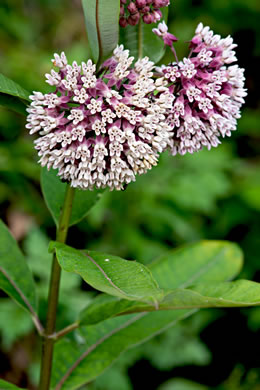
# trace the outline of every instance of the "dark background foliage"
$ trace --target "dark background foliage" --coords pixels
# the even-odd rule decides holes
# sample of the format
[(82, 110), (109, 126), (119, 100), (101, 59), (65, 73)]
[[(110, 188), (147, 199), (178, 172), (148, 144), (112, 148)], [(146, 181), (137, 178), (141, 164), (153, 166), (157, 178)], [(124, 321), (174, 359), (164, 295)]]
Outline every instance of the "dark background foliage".
[[(78, 248), (83, 247), (109, 252), (147, 263), (169, 248), (200, 239), (226, 239), (239, 243), (245, 253), (245, 266), (240, 276), (260, 282), (259, 260), (260, 242), (260, 228), (259, 223), (260, 201), (259, 151), (260, 147), (259, 109), (260, 25), (260, 5), (258, 0), (173, 0), (170, 9), (169, 24), (171, 32), (180, 38), (176, 46), (180, 58), (187, 53), (187, 44), (200, 20), (222, 36), (232, 35), (238, 44), (237, 53), (240, 65), (246, 69), (248, 97), (236, 132), (216, 149), (182, 157), (172, 157), (165, 153), (161, 158), (160, 164), (146, 175), (140, 177), (123, 192), (106, 193), (84, 221), (72, 228), (69, 243)], [(95, 390), (137, 390), (145, 388), (152, 390), (260, 390), (259, 353), (260, 308), (251, 309), (203, 310), (181, 324), (126, 354), (93, 384), (86, 388)], [(69, 59), (86, 60), (89, 54), (80, 0), (0, 0), (0, 68), (3, 73), (30, 90), (48, 91), (48, 87), (44, 80), (44, 74), (49, 71), (53, 52), (65, 51)], [(46, 307), (46, 284), (49, 272), (50, 257), (47, 253), (48, 238), (54, 238), (55, 228), (41, 197), (39, 183), (40, 170), (31, 137), (26, 133), (24, 117), (0, 108), (0, 216), (9, 226), (23, 249), (34, 272), (41, 298), (42, 314)], [(24, 312), (1, 292), (0, 299), (0, 377), (34, 390), (39, 370), (39, 349), (31, 321)], [(73, 319), (75, 314), (93, 296), (93, 292), (74, 275), (64, 275), (63, 280), (58, 320), (60, 326), (67, 326)], [(170, 50), (161, 62), (166, 63), (172, 61)]]

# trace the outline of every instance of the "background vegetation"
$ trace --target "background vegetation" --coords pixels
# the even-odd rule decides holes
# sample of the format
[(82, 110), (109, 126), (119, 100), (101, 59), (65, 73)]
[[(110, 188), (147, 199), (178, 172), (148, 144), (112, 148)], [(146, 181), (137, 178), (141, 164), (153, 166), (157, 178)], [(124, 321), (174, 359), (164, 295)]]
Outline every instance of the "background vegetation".
[[(149, 173), (140, 177), (123, 192), (106, 193), (84, 221), (72, 228), (69, 244), (90, 249), (102, 250), (147, 264), (158, 255), (169, 248), (200, 239), (227, 239), (239, 243), (245, 254), (244, 278), (260, 281), (259, 261), (260, 241), (259, 215), (260, 211), (260, 183), (259, 160), (260, 139), (259, 124), (259, 96), (258, 92), (260, 59), (260, 5), (258, 0), (174, 0), (170, 5), (169, 30), (181, 39), (176, 46), (180, 57), (188, 51), (186, 41), (190, 39), (199, 20), (221, 35), (231, 34), (239, 45), (237, 51), (240, 65), (246, 68), (247, 86), (249, 93), (237, 132), (216, 149), (182, 157), (162, 156), (160, 164)], [(85, 388), (92, 390), (137, 390), (145, 388), (152, 390), (260, 390), (259, 351), (260, 308), (251, 309), (201, 310), (196, 315), (141, 346), (128, 352), (94, 383)], [(29, 90), (49, 91), (43, 75), (49, 71), (53, 52), (65, 51), (69, 59), (86, 60), (89, 54), (80, 0), (2, 0), (0, 7), (0, 68), (3, 73)], [(0, 217), (8, 224), (27, 256), (34, 272), (41, 298), (41, 307), (45, 313), (48, 274), (50, 267), (50, 256), (47, 252), (48, 240), (54, 237), (55, 229), (51, 218), (41, 198), (39, 183), (40, 169), (32, 139), (24, 128), (25, 118), (0, 107)], [(39, 370), (39, 348), (30, 318), (2, 292), (0, 298), (0, 377), (24, 387), (34, 390)], [(60, 326), (67, 326), (94, 292), (75, 275), (63, 275), (58, 321)], [(173, 61), (169, 50), (161, 62)], [(72, 300), (75, 311), (67, 310)]]

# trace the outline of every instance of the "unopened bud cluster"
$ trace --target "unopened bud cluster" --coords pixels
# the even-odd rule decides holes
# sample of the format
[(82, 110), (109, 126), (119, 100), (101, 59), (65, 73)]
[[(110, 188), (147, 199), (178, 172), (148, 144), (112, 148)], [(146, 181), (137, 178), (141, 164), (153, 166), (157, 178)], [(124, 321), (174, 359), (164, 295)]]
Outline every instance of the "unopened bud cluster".
[(128, 25), (134, 26), (138, 24), (141, 17), (144, 23), (149, 24), (157, 22), (161, 19), (162, 15), (160, 8), (164, 7), (169, 5), (170, 1), (168, 0), (120, 0), (120, 18), (119, 22), (122, 28)]
[(157, 83), (153, 78), (153, 63), (146, 57), (137, 61), (134, 66), (130, 67), (135, 57), (129, 57), (129, 51), (120, 46), (114, 50), (114, 55), (103, 64), (100, 78), (96, 72), (96, 66), (89, 59), (87, 63), (78, 64), (75, 60), (72, 65), (68, 65), (64, 52), (60, 56), (55, 54), (53, 62), (59, 71), (52, 70), (50, 74), (46, 75), (47, 83), (55, 87), (55, 92), (46, 94), (37, 91), (30, 97), (32, 102), (28, 110), (27, 126), (31, 134), (38, 132), (40, 136), (35, 142), (35, 147), (38, 151), (41, 165), (58, 170), (58, 174), (63, 180), (71, 182), (71, 186), (84, 189), (103, 188), (107, 187), (118, 190), (124, 189), (124, 185), (134, 181), (137, 174), (143, 174), (157, 164), (159, 154), (170, 146), (171, 131), (165, 120), (165, 113), (172, 103), (172, 98), (167, 91), (155, 99), (154, 92), (157, 88)]

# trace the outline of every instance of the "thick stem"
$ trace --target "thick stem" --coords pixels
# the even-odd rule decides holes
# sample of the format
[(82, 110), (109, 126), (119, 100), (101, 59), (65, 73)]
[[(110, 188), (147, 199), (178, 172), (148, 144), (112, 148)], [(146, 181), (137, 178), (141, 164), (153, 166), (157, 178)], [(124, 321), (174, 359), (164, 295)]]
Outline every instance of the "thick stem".
[(142, 23), (142, 19), (140, 19), (138, 27), (138, 57), (140, 60), (143, 56), (143, 36)]
[[(55, 340), (51, 336), (55, 332), (56, 322), (56, 316), (58, 301), (61, 270), (55, 254), (54, 254), (53, 258), (51, 275), (48, 298), (48, 306), (46, 324), (46, 329), (43, 338), (42, 352), (41, 371), (39, 390), (49, 390), (50, 384), (52, 364), (53, 350)], [(74, 195), (74, 190), (68, 183), (63, 206), (57, 228), (56, 239), (58, 242), (65, 243), (67, 236), (73, 201)]]

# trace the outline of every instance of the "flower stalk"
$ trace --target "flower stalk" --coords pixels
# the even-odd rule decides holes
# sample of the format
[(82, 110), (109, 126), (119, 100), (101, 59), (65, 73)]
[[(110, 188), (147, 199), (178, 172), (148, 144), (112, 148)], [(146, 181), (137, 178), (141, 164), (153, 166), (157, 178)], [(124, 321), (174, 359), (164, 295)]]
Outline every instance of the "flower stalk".
[(138, 57), (140, 60), (143, 56), (143, 41), (142, 43), (143, 37), (142, 22), (140, 19), (138, 27)]
[[(42, 351), (41, 372), (39, 390), (49, 390), (50, 384), (52, 364), (53, 355), (53, 351), (55, 340), (52, 336), (55, 331), (56, 323), (56, 317), (58, 302), (61, 273), (61, 268), (58, 262), (55, 254), (54, 253), (53, 258), (51, 275), (48, 298), (48, 306), (45, 333), (44, 331), (42, 342)], [(67, 187), (63, 207), (61, 211), (60, 219), (57, 228), (56, 239), (58, 242), (65, 243), (67, 236), (71, 214), (75, 190), (68, 184)]]

